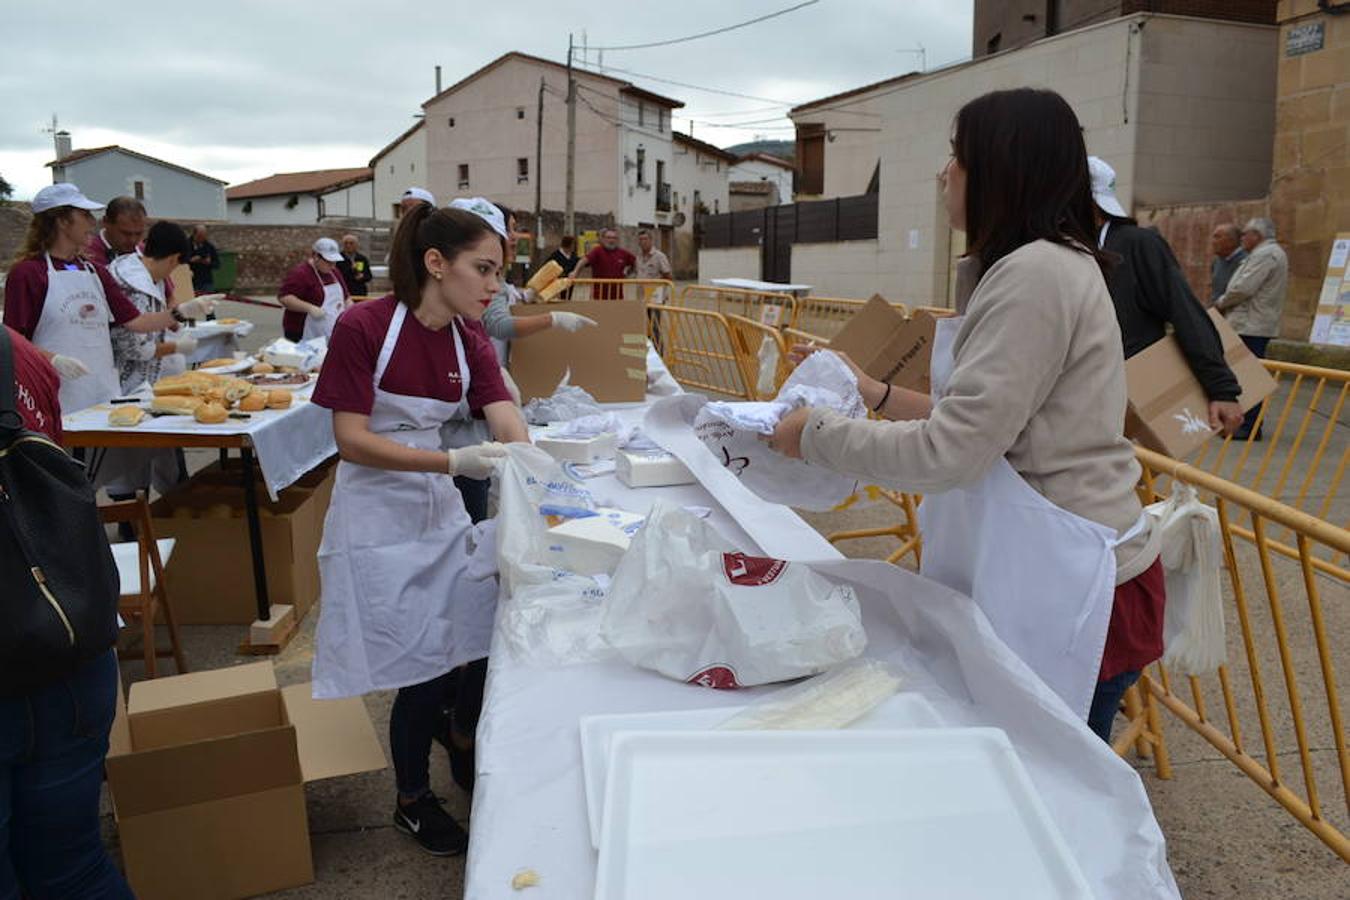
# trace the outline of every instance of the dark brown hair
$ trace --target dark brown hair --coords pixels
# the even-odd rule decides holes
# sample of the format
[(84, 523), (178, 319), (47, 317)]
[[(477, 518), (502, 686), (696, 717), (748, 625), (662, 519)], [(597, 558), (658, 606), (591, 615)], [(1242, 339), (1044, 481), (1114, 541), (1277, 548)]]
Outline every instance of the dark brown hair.
[(1087, 154), (1080, 124), (1068, 103), (1056, 91), (1021, 88), (988, 93), (967, 103), (956, 116), (953, 148), (956, 160), (967, 173), (965, 207), (968, 255), (978, 256), (985, 271), (1021, 246), (1043, 239), (1091, 255), (1105, 273), (1108, 267), (1107, 257), (1097, 249)]
[(422, 290), (429, 276), (424, 258), (429, 249), (437, 249), (448, 262), (452, 262), (460, 253), (476, 244), (485, 236), (499, 237), (487, 222), (476, 214), (460, 209), (438, 209), (428, 203), (421, 203), (409, 210), (399, 221), (390, 253), (390, 275), (396, 299), (415, 311), (421, 303)]
[(576, 238), (572, 235), (564, 235), (560, 241), (560, 248), (566, 251), (570, 251), (574, 249), (576, 244)]

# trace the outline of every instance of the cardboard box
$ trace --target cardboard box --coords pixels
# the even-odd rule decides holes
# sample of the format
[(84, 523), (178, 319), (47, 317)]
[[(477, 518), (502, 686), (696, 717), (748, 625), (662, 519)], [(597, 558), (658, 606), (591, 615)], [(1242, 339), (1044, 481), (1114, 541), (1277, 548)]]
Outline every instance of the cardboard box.
[(865, 373), (883, 382), (926, 393), (930, 391), (929, 374), (936, 319), (928, 313), (918, 309), (908, 319), (880, 296), (875, 294), (844, 326), (830, 342), (829, 347), (847, 354)]
[(187, 264), (183, 263), (178, 266), (170, 273), (169, 278), (173, 286), (173, 296), (176, 303), (181, 303), (193, 298), (195, 294), (191, 270)]
[(230, 900), (306, 884), (314, 880), (303, 785), (310, 781), (385, 768), (385, 757), (361, 698), (315, 702), (309, 683), (278, 690), (271, 662), (138, 682), (132, 686), (126, 712), (131, 746), (111, 749), (105, 767), (119, 829), (122, 853), (130, 885), (141, 900)]
[(641, 402), (645, 397), (646, 386), (647, 322), (645, 305), (638, 301), (581, 301), (512, 307), (514, 315), (524, 316), (566, 311), (584, 315), (600, 323), (597, 327), (583, 327), (579, 332), (571, 333), (555, 328), (513, 343), (509, 368), (525, 403), (536, 397), (551, 395), (565, 374), (570, 371), (570, 383), (582, 387), (601, 402)]
[[(1125, 428), (1126, 436), (1144, 446), (1177, 459), (1184, 459), (1212, 436), (1208, 423), (1208, 398), (1193, 374), (1175, 337), (1169, 335), (1125, 361), (1129, 403)], [(1274, 392), (1276, 384), (1260, 360), (1254, 356), (1218, 311), (1211, 309), (1209, 314), (1219, 332), (1226, 361), (1238, 379), (1242, 392), (1238, 401), (1245, 413)]]
[[(258, 618), (243, 492), (236, 467), (222, 471), (216, 463), (150, 505), (156, 537), (176, 539), (175, 547), (166, 567), (166, 584), (179, 624), (249, 624)], [(294, 606), (298, 623), (319, 597), (317, 554), (333, 482), (332, 468), (324, 468), (281, 492), (277, 501), (270, 501), (259, 481), (258, 494), (262, 542), (270, 603)]]

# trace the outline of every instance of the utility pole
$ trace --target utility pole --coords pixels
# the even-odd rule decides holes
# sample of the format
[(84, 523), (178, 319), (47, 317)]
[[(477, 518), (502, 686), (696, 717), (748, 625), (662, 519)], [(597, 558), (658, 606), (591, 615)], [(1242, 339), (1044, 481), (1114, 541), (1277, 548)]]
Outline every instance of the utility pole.
[(574, 49), (572, 33), (569, 33), (569, 43), (567, 59), (567, 143), (565, 193), (565, 210), (564, 233), (575, 234), (575, 168), (576, 146), (576, 99), (577, 89), (573, 71), (573, 53)]
[(537, 107), (536, 137), (535, 178), (535, 259), (539, 260), (543, 247), (542, 194), (542, 137), (545, 79), (541, 76), (539, 85)]

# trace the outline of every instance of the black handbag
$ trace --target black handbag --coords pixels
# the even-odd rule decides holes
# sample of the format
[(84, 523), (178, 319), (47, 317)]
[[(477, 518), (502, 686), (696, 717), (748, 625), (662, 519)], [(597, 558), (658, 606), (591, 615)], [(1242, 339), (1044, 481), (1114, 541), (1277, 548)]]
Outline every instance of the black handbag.
[(21, 696), (59, 681), (114, 646), (117, 634), (119, 576), (95, 500), (95, 492), (82, 465), (46, 436), (26, 430), (16, 408), (12, 342), (7, 329), (0, 325), (0, 696)]

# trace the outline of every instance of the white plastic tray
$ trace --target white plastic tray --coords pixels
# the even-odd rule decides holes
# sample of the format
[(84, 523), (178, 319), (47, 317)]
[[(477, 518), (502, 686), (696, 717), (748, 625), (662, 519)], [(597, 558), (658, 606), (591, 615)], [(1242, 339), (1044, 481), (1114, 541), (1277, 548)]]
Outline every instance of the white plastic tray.
[[(618, 733), (637, 732), (705, 731), (716, 728), (746, 707), (737, 706), (707, 709), (667, 711), (653, 713), (588, 716), (580, 720), (583, 767), (592, 846), (600, 847), (605, 790), (612, 738)], [(866, 715), (850, 725), (850, 729), (889, 729), (939, 727), (944, 724), (929, 702), (920, 694), (902, 691), (889, 698)]]
[(595, 894), (596, 900), (672, 900), (764, 897), (779, 900), (938, 898), (945, 900), (1050, 900), (1091, 897), (1091, 891), (1001, 729), (912, 729), (901, 731), (854, 730), (799, 732), (724, 731), (624, 733), (614, 736)]

